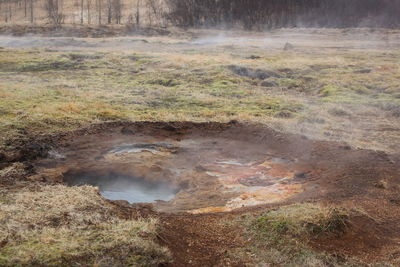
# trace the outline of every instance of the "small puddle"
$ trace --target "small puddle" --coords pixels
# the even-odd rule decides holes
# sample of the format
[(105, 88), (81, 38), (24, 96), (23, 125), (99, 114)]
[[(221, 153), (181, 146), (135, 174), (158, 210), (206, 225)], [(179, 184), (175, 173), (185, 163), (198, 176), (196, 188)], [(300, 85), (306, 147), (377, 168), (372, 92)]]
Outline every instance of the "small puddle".
[(68, 185), (73, 186), (91, 185), (98, 187), (102, 196), (110, 200), (127, 200), (130, 204), (137, 203), (152, 203), (158, 201), (169, 201), (174, 198), (177, 192), (177, 188), (167, 183), (157, 181), (150, 181), (135, 177), (115, 174), (101, 175), (82, 173), (70, 175), (65, 175), (65, 181)]

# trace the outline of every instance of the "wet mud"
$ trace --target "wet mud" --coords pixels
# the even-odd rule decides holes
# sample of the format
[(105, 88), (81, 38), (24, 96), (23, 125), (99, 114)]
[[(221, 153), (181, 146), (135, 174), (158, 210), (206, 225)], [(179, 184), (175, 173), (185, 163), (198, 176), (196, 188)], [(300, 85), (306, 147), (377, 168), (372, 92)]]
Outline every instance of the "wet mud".
[(124, 200), (130, 203), (150, 202), (155, 210), (165, 212), (185, 212), (196, 214), (215, 212), (224, 212), (261, 205), (315, 199), (337, 199), (367, 193), (374, 182), (382, 180), (395, 180), (398, 175), (399, 164), (390, 160), (385, 153), (351, 148), (345, 144), (309, 140), (303, 136), (278, 133), (262, 125), (233, 123), (228, 124), (210, 123), (130, 123), (92, 129), (84, 134), (73, 134), (67, 135), (56, 141), (48, 153), (48, 157), (34, 162), (36, 173), (29, 179), (65, 183), (71, 185), (78, 185), (84, 183), (98, 186), (103, 196), (112, 200)]

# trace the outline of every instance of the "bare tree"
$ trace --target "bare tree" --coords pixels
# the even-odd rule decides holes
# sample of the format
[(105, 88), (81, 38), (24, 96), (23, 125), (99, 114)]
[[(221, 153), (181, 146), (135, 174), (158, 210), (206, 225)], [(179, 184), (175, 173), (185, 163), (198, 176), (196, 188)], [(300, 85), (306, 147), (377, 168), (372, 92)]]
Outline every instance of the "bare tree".
[(283, 27), (292, 27), (299, 25), (310, 27), (347, 27), (370, 26), (391, 27), (400, 26), (400, 1), (386, 0), (200, 0), (166, 0), (170, 11), (168, 15), (171, 22), (178, 25), (195, 27), (202, 26), (217, 26), (223, 24), (229, 26), (241, 25), (245, 28), (250, 30), (255, 28), (259, 29)]
[(113, 6), (112, 4), (112, 0), (107, 0), (107, 7), (106, 5), (107, 11), (107, 23), (110, 24), (112, 23), (112, 10)]
[(12, 18), (12, 11), (11, 4), (12, 6), (11, 0), (8, 4), (8, 21), (11, 22)]
[(116, 24), (121, 24), (122, 16), (122, 7), (123, 9), (122, 1), (120, 0), (113, 0), (112, 3), (113, 11), (115, 19)]
[[(174, 25), (189, 27), (215, 27), (221, 25), (228, 27), (241, 27), (251, 30), (255, 29), (260, 30), (271, 28), (303, 26), (301, 27), (380, 27), (393, 28), (400, 27), (400, 0), (143, 0), (68, 0), (67, 5), (73, 1), (71, 13), (72, 21), (80, 21), (81, 25), (86, 22), (89, 24), (93, 23), (96, 16), (99, 25), (105, 22), (121, 24), (123, 20), (124, 10), (123, 6), (130, 2), (132, 11), (128, 18), (124, 20), (138, 28), (145, 23), (151, 24), (162, 23), (165, 18)], [(19, 14), (32, 24), (36, 21), (36, 13), (41, 14), (45, 11), (49, 20), (56, 24), (62, 23), (64, 16), (61, 11), (63, 6), (63, 0), (0, 0), (0, 14), (1, 20), (7, 22), (16, 21)]]
[(24, 16), (26, 19), (27, 15), (27, 0), (24, 0)]
[(137, 0), (136, 5), (136, 14), (135, 12), (136, 26), (138, 28), (140, 28), (140, 10), (141, 0)]
[(34, 21), (34, 0), (30, 0), (30, 21), (33, 25)]
[(84, 20), (84, 0), (80, 0), (80, 23), (83, 24)]
[(6, 22), (7, 24), (8, 20), (7, 7), (5, 5), (5, 1), (0, 1), (0, 12), (3, 11), (4, 13), (4, 22)]
[(91, 24), (91, 10), (92, 0), (86, 0), (87, 16), (87, 20), (88, 24)]
[(47, 17), (52, 24), (56, 26), (60, 26), (62, 24), (64, 17), (61, 11), (59, 3), (59, 0), (46, 0), (45, 7), (45, 9), (47, 13)]
[(102, 0), (96, 0), (96, 4), (98, 15), (98, 24), (101, 25), (102, 23)]
[(162, 2), (164, 1), (156, 0), (147, 0), (147, 4), (146, 6), (148, 11), (149, 17), (149, 18), (150, 25), (153, 17), (155, 21), (161, 22), (162, 18)]

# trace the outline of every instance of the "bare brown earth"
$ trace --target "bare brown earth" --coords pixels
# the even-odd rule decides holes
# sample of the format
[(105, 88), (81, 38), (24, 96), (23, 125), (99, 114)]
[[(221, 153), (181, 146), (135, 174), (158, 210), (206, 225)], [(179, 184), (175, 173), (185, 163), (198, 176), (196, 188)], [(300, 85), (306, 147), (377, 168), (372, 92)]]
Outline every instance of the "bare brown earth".
[[(26, 161), (32, 165), (30, 179), (47, 183), (62, 183), (66, 173), (89, 168), (99, 171), (99, 166), (92, 164), (91, 158), (98, 158), (98, 154), (121, 141), (134, 140), (160, 141), (178, 144), (174, 152), (156, 155), (161, 158), (168, 154), (169, 164), (158, 163), (158, 171), (164, 174), (177, 163), (177, 167), (187, 166), (189, 176), (175, 199), (168, 203), (158, 203), (154, 205), (131, 205), (122, 201), (114, 201), (117, 210), (128, 217), (155, 215), (160, 218), (163, 229), (158, 241), (170, 248), (173, 255), (173, 266), (242, 266), (247, 263), (233, 260), (229, 253), (232, 249), (244, 247), (247, 241), (240, 226), (233, 222), (244, 214), (257, 213), (291, 203), (312, 202), (324, 204), (335, 204), (359, 211), (359, 216), (351, 217), (349, 229), (342, 236), (330, 236), (310, 242), (311, 246), (318, 250), (345, 257), (350, 256), (367, 263), (385, 260), (400, 265), (400, 227), (398, 220), (400, 213), (399, 181), (400, 165), (399, 155), (389, 155), (383, 152), (352, 148), (344, 143), (310, 140), (304, 136), (279, 133), (263, 125), (232, 122), (227, 124), (178, 122), (170, 123), (153, 123), (149, 122), (127, 123), (122, 122), (97, 125), (77, 131), (54, 135), (32, 136), (21, 142), (18, 150), (4, 154), (1, 162), (4, 166), (16, 161)], [(257, 162), (257, 166), (272, 159), (282, 159), (286, 169), (293, 172), (293, 176), (281, 180), (280, 167), (270, 164), (267, 173), (271, 179), (268, 184), (243, 173), (240, 189), (261, 185), (263, 198), (256, 194), (230, 192), (224, 176), (215, 177), (203, 174), (213, 168), (206, 162), (222, 158), (239, 159), (243, 162)], [(283, 185), (296, 185), (296, 190), (279, 189), (274, 191), (268, 191), (272, 186)], [(172, 173), (168, 176), (160, 175), (180, 184), (183, 180)], [(143, 172), (154, 169), (155, 161), (150, 160), (153, 165), (144, 167)], [(89, 164), (76, 165), (77, 154), (81, 163), (84, 158)], [(185, 146), (185, 142), (197, 140), (196, 146)], [(66, 156), (62, 159), (52, 156), (54, 151)], [(130, 172), (130, 168), (121, 168), (118, 162), (119, 169)], [(245, 165), (251, 169), (256, 165)], [(237, 205), (230, 205), (233, 199)], [(5, 184), (11, 189), (13, 184)], [(252, 170), (242, 169), (244, 173)], [(236, 182), (229, 181), (236, 187)], [(252, 202), (247, 199), (258, 200)]]

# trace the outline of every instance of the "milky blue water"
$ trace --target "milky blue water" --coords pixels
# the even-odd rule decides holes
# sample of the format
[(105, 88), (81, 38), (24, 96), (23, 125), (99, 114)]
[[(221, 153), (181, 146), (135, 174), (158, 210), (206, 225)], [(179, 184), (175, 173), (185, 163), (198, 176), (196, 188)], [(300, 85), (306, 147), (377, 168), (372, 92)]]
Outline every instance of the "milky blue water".
[(66, 175), (65, 181), (68, 185), (73, 186), (90, 185), (98, 187), (102, 196), (110, 200), (125, 200), (132, 204), (133, 203), (151, 203), (158, 200), (167, 201), (173, 199), (177, 192), (177, 188), (173, 187), (173, 186), (163, 182), (157, 182), (149, 181), (139, 178), (129, 176), (125, 176), (116, 174), (102, 175), (87, 174), (83, 173), (84, 174)]

